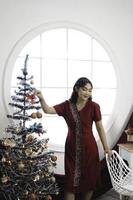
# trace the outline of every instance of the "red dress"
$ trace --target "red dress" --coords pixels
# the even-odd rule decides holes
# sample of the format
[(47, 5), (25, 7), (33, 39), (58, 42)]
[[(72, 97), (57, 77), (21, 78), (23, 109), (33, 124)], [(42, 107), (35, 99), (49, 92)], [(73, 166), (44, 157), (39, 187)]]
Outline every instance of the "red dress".
[[(66, 191), (75, 193), (78, 192), (85, 192), (96, 189), (97, 183), (99, 183), (100, 177), (100, 165), (98, 149), (97, 144), (93, 135), (92, 128), (93, 121), (97, 121), (101, 120), (101, 115), (100, 108), (98, 104), (90, 100), (88, 100), (88, 101), (81, 111), (77, 111), (82, 125), (82, 132), (80, 136), (80, 148), (75, 146), (77, 145), (76, 138), (76, 124), (71, 108), (70, 104), (71, 105), (70, 101), (66, 101), (60, 104), (54, 106), (55, 109), (58, 115), (64, 117), (68, 127), (68, 132), (65, 144), (65, 177)], [(74, 181), (76, 174), (80, 179), (76, 185)], [(79, 162), (77, 162), (77, 159), (79, 159)], [(80, 149), (82, 151), (77, 151)], [(81, 152), (79, 153), (77, 155), (77, 152)], [(76, 166), (77, 164), (81, 166)], [(77, 167), (77, 172), (75, 172)]]

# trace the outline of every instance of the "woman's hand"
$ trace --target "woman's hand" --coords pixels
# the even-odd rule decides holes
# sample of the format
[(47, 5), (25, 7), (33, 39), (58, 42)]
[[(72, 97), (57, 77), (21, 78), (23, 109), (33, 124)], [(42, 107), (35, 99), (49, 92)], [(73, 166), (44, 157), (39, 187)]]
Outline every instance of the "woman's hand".
[(39, 90), (35, 90), (35, 94), (39, 99), (39, 100), (43, 99), (43, 96), (41, 91)]
[(110, 157), (111, 159), (112, 151), (110, 149), (106, 149), (105, 151), (104, 149), (105, 156), (107, 153), (109, 159)]
[(55, 108), (54, 107), (50, 107), (46, 102), (41, 91), (39, 90), (35, 90), (35, 95), (39, 98), (41, 106), (44, 112), (44, 113), (51, 114), (57, 114)]

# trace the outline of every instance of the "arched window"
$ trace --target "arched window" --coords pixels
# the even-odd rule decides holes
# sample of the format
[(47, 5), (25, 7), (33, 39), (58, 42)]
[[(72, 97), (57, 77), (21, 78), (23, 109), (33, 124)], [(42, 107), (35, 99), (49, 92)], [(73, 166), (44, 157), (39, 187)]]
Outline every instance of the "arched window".
[[(26, 54), (29, 54), (28, 68), (29, 74), (34, 75), (35, 88), (41, 89), (48, 104), (53, 105), (60, 103), (65, 100), (70, 98), (73, 86), (76, 80), (81, 77), (84, 76), (88, 78), (92, 81), (94, 87), (92, 95), (93, 95), (93, 100), (100, 104), (101, 109), (102, 113), (103, 122), (105, 129), (109, 123), (109, 119), (110, 119), (115, 100), (116, 90), (117, 89), (115, 71), (111, 60), (108, 54), (104, 48), (96, 39), (89, 35), (84, 32), (75, 29), (69, 28), (57, 28), (47, 31), (43, 32), (29, 42), (22, 50), (18, 56), (14, 68), (11, 87), (12, 87), (12, 91), (17, 87), (16, 83), (16, 78), (20, 71), (21, 67), (23, 65)], [(48, 136), (50, 140), (49, 144), (57, 149), (61, 149), (64, 147), (65, 139), (67, 132), (67, 127), (65, 122), (62, 118), (55, 115), (49, 115), (43, 114), (42, 122), (44, 127), (47, 131)], [(94, 129), (94, 133), (97, 140), (98, 137), (95, 128)]]

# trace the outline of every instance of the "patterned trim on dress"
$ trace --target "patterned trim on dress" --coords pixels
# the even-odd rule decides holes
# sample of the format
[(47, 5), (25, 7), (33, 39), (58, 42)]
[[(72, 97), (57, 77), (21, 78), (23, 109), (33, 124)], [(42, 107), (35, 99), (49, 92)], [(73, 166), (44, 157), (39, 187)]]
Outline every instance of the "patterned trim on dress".
[(77, 109), (75, 104), (74, 104), (70, 102), (70, 108), (74, 119), (76, 124), (75, 132), (76, 140), (75, 155), (76, 153), (75, 158), (75, 168), (74, 181), (74, 185), (75, 187), (79, 186), (81, 174), (81, 154), (82, 150), (81, 145), (81, 139), (82, 129), (80, 117)]

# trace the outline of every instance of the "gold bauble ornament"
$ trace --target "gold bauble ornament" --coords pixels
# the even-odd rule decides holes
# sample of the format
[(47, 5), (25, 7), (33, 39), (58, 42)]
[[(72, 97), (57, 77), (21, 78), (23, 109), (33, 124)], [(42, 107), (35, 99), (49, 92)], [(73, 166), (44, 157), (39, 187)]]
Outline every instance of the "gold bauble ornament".
[(25, 166), (25, 165), (21, 160), (18, 164), (18, 169), (20, 170), (24, 170)]
[(26, 149), (25, 152), (26, 156), (31, 156), (33, 152), (32, 149), (33, 148), (28, 148), (30, 149)]
[(6, 164), (4, 165), (11, 166), (12, 164), (11, 160), (7, 159), (4, 163)]
[(53, 173), (53, 168), (54, 167), (50, 166), (48, 168), (49, 173)]
[(4, 146), (10, 146), (9, 143), (10, 145), (10, 140), (11, 139), (7, 138), (3, 141)]
[(37, 117), (36, 113), (32, 113), (31, 116), (32, 119), (35, 119)]
[(18, 126), (16, 129), (16, 133), (18, 134), (22, 131), (21, 130)]
[(40, 118), (38, 119), (42, 118), (42, 113), (38, 112), (36, 114), (37, 118)]
[(53, 155), (51, 156), (51, 160), (55, 162), (57, 160), (57, 156)]
[(32, 136), (31, 134), (27, 136), (27, 140), (28, 142), (32, 142), (34, 137), (33, 138), (33, 134)]
[(9, 177), (5, 175), (3, 175), (1, 179), (2, 184), (3, 183), (7, 183), (9, 181)]
[(4, 146), (13, 147), (17, 146), (16, 145), (16, 143), (14, 139), (10, 138), (6, 138), (3, 142)]

